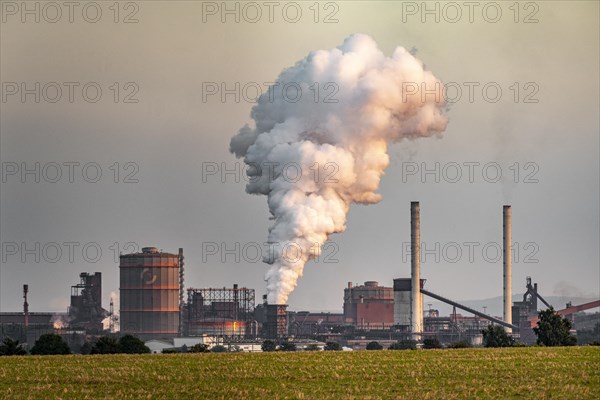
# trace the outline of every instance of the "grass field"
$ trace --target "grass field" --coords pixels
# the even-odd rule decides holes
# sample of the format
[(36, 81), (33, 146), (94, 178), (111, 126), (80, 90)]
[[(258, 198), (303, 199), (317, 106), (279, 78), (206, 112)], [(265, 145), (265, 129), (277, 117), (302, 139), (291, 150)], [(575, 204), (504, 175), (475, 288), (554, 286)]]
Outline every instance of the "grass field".
[(0, 399), (54, 399), (58, 398), (117, 399), (143, 398), (152, 399), (434, 399), (523, 399), (600, 399), (600, 347), (541, 348), (540, 347), (503, 349), (450, 349), (444, 350), (332, 352), (193, 354), (152, 355), (44, 356), (0, 357)]

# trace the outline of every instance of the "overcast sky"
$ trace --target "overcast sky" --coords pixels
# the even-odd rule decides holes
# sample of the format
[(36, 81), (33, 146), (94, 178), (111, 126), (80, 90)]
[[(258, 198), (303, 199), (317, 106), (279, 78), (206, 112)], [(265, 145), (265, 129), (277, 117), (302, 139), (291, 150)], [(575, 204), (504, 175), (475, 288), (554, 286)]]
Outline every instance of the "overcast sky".
[[(346, 283), (374, 280), (391, 287), (393, 278), (409, 277), (410, 201), (421, 201), (421, 238), (428, 253), (422, 256), (422, 273), (430, 290), (456, 300), (498, 297), (502, 290), (502, 260), (495, 253), (502, 241), (502, 205), (513, 206), (513, 238), (517, 250), (513, 266), (513, 293), (524, 292), (525, 276), (533, 276), (543, 295), (597, 296), (600, 290), (599, 229), (599, 6), (596, 1), (532, 2), (510, 9), (512, 2), (482, 3), (470, 12), (464, 5), (455, 10), (432, 1), (440, 15), (422, 14), (421, 2), (324, 2), (315, 8), (313, 2), (277, 3), (269, 22), (269, 9), (260, 1), (261, 14), (239, 2), (239, 23), (233, 13), (221, 16), (220, 3), (146, 1), (122, 4), (117, 16), (111, 2), (99, 2), (99, 10), (81, 6), (60, 13), (39, 3), (39, 21), (20, 9), (22, 3), (2, 2), (0, 61), (2, 86), (0, 155), (2, 161), (0, 311), (21, 310), (22, 283), (30, 284), (30, 311), (67, 311), (71, 284), (77, 284), (79, 272), (102, 272), (105, 307), (112, 292), (118, 292), (118, 251), (130, 252), (129, 241), (138, 247), (155, 246), (172, 253), (184, 247), (187, 287), (229, 287), (234, 283), (256, 289), (257, 299), (265, 292), (265, 266), (256, 256), (256, 245), (265, 243), (271, 222), (265, 196), (247, 195), (242, 174), (221, 176), (222, 168), (243, 170), (239, 160), (228, 152), (229, 140), (249, 119), (255, 91), (313, 50), (334, 48), (353, 32), (368, 33), (388, 56), (399, 45), (411, 50), (445, 84), (454, 99), (459, 87), (463, 95), (448, 107), (449, 124), (442, 136), (394, 144), (389, 149), (391, 161), (379, 189), (384, 198), (379, 204), (350, 207), (346, 232), (332, 236), (321, 260), (309, 263), (289, 301), (291, 310), (341, 310)], [(207, 94), (207, 85), (224, 85), (234, 91), (238, 81), (240, 98)], [(39, 173), (21, 174), (24, 168), (34, 170), (39, 162)], [(440, 172), (437, 181), (434, 172), (421, 176), (422, 169)]]

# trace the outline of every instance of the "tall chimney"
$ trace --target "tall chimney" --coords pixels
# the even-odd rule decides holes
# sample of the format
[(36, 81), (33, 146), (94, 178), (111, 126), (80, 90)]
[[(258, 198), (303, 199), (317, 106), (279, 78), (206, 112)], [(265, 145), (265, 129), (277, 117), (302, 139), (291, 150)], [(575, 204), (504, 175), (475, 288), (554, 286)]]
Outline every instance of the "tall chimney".
[(27, 329), (29, 324), (29, 306), (27, 296), (28, 298), (28, 284), (24, 284), (23, 287), (23, 296), (24, 300), (23, 305), (24, 321), (24, 325), (25, 329)]
[(184, 316), (185, 312), (184, 303), (184, 295), (185, 291), (184, 282), (184, 261), (183, 248), (179, 248), (178, 254), (179, 272), (179, 322), (178, 333), (180, 337), (184, 335)]
[[(510, 205), (504, 205), (503, 208), (503, 302), (504, 310), (503, 317), (504, 321), (512, 324), (512, 257), (512, 213)], [(507, 333), (511, 333), (513, 329), (506, 327), (505, 329)]]
[(420, 335), (423, 330), (423, 323), (422, 300), (420, 288), (420, 207), (419, 202), (411, 202), (411, 328), (413, 335), (413, 339), (420, 340)]

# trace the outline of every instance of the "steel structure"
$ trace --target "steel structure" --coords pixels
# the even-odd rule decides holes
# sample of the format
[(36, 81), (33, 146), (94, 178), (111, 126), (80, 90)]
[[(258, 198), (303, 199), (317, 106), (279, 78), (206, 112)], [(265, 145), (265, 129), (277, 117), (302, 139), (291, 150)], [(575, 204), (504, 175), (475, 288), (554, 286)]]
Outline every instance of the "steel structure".
[(103, 328), (102, 321), (108, 316), (108, 312), (102, 308), (102, 275), (99, 271), (93, 274), (83, 272), (79, 274), (81, 283), (71, 286), (71, 290), (70, 305), (68, 309), (69, 321), (69, 325), (73, 327), (79, 327), (92, 332), (101, 332)]
[(120, 324), (121, 332), (135, 335), (144, 340), (156, 338), (170, 338), (178, 335), (180, 310), (179, 300), (180, 284), (180, 268), (181, 254), (176, 254), (161, 252), (156, 247), (144, 247), (141, 253), (135, 253), (120, 256)]
[[(528, 297), (528, 295), (531, 299), (532, 300), (530, 301), (535, 301), (535, 308), (537, 311), (537, 301), (538, 298), (540, 300), (546, 305), (546, 307), (550, 308), (551, 306), (539, 293), (537, 287), (537, 283), (535, 283), (532, 287), (531, 281), (531, 277), (527, 277), (526, 280), (526, 287), (527, 291), (526, 292), (523, 296), (523, 302), (527, 301)], [(534, 300), (534, 295), (537, 299), (536, 299)]]
[(514, 325), (499, 319), (483, 313), (461, 304), (443, 297), (431, 292), (421, 288), (421, 293), (436, 299), (473, 314), (503, 326), (507, 328), (513, 329), (517, 329), (518, 327)]
[(190, 336), (206, 334), (231, 337), (240, 336), (251, 336), (252, 330), (253, 313), (255, 304), (255, 289), (241, 288), (236, 284), (231, 288), (203, 288), (199, 289), (193, 288), (188, 289), (187, 309), (185, 325), (185, 333)]
[(288, 335), (287, 305), (283, 304), (265, 304), (265, 321), (263, 324), (263, 328), (262, 333), (265, 338), (270, 339), (280, 339)]

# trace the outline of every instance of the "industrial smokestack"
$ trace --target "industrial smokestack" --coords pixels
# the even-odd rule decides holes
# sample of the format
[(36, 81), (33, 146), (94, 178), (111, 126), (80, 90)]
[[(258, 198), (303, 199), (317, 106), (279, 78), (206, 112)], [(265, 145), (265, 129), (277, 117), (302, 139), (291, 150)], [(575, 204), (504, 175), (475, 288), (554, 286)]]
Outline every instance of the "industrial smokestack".
[(179, 323), (178, 330), (179, 336), (183, 336), (184, 307), (184, 295), (185, 291), (184, 280), (184, 261), (183, 248), (179, 248), (178, 256), (179, 268), (179, 315), (180, 313), (179, 319)]
[(23, 287), (23, 297), (24, 301), (23, 303), (24, 323), (24, 327), (26, 328), (28, 327), (29, 317), (29, 306), (27, 296), (28, 298), (28, 284), (24, 284)]
[(418, 340), (423, 329), (423, 323), (422, 300), (420, 288), (420, 207), (419, 202), (411, 202), (411, 328), (413, 335), (413, 339)]
[[(512, 213), (510, 205), (504, 205), (503, 208), (503, 298), (504, 314), (503, 312), (504, 321), (512, 324), (512, 257), (511, 259), (512, 251)], [(506, 331), (509, 333), (513, 332), (511, 328), (505, 327)]]

